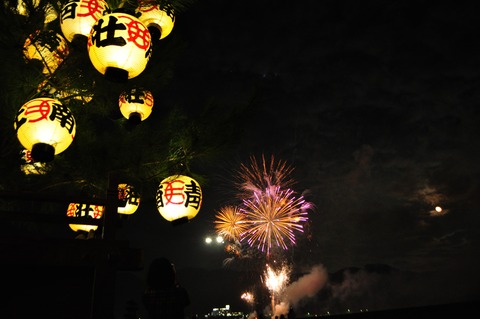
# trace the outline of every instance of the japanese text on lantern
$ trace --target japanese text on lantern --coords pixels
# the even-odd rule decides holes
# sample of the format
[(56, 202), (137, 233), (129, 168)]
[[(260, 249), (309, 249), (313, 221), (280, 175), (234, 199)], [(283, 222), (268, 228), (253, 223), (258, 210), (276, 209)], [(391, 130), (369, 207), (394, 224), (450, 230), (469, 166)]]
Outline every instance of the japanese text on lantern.
[[(96, 45), (98, 47), (102, 47), (110, 45), (122, 46), (126, 45), (126, 40), (122, 37), (115, 37), (115, 32), (118, 30), (125, 30), (126, 28), (125, 24), (119, 23), (117, 24), (118, 19), (114, 16), (110, 16), (109, 19), (108, 26), (102, 27), (104, 21), (103, 19), (99, 20), (97, 24), (93, 26), (91, 40), (92, 38), (92, 45)], [(102, 33), (106, 33), (106, 38), (102, 40), (101, 37)]]
[(62, 10), (61, 15), (62, 20), (70, 19), (74, 19), (76, 16), (81, 17), (86, 17), (90, 16), (97, 22), (97, 16), (105, 14), (104, 13), (107, 8), (103, 8), (97, 0), (92, 0), (88, 1), (82, 1), (80, 5), (80, 9), (87, 9), (85, 10), (78, 10), (82, 12), (77, 12), (78, 3), (72, 1), (72, 2), (68, 3), (64, 6)]
[(125, 187), (119, 190), (119, 195), (118, 197), (120, 201), (126, 201), (126, 203), (139, 206), (139, 198), (130, 187)]
[[(69, 112), (68, 108), (59, 103), (52, 102), (48, 99), (44, 100), (40, 98), (37, 105), (32, 103), (25, 106), (20, 109), (18, 113), (16, 126), (18, 130), (22, 125), (28, 121), (30, 123), (38, 122), (44, 120), (56, 121), (60, 122), (60, 126), (66, 128), (70, 134), (74, 131), (75, 121), (73, 115)], [(24, 117), (20, 117), (23, 112)]]
[[(131, 21), (127, 24), (119, 23), (117, 17), (113, 16), (109, 16), (109, 20), (107, 26), (102, 27), (104, 20), (100, 19), (97, 24), (93, 26), (91, 39), (92, 41), (91, 45), (95, 45), (98, 47), (104, 47), (110, 45), (122, 46), (126, 45), (126, 40), (122, 37), (116, 37), (115, 34), (117, 30), (127, 30), (128, 36), (127, 41), (131, 42), (136, 46), (141, 49), (149, 51), (150, 43), (150, 33), (146, 27), (137, 21), (126, 15), (118, 17), (125, 18)], [(106, 39), (102, 39), (102, 34), (106, 35)]]
[(151, 93), (139, 90), (132, 90), (128, 93), (123, 96), (120, 97), (125, 101), (129, 103), (138, 103), (143, 104), (144, 102), (146, 106), (152, 107), (153, 105), (153, 96)]
[(174, 12), (173, 7), (171, 4), (167, 3), (161, 5), (161, 7), (160, 8), (158, 4), (148, 3), (148, 1), (140, 1), (139, 6), (140, 9), (141, 7), (141, 12), (150, 12), (156, 10), (160, 10), (166, 13), (169, 17), (173, 19), (174, 17)]
[(95, 205), (81, 204), (73, 204), (68, 208), (67, 212), (67, 216), (72, 217), (90, 217), (95, 219), (99, 219), (103, 215), (103, 211), (104, 207), (102, 206)]
[[(201, 192), (199, 186), (194, 182), (196, 181), (191, 180), (190, 184), (186, 184), (181, 180), (174, 180), (162, 183), (159, 187), (159, 194), (162, 196), (158, 196), (157, 201), (158, 207), (163, 207), (170, 204), (176, 205), (180, 205), (184, 204), (185, 208), (186, 207), (190, 206), (198, 209), (201, 203)], [(164, 197), (166, 202), (163, 202)]]

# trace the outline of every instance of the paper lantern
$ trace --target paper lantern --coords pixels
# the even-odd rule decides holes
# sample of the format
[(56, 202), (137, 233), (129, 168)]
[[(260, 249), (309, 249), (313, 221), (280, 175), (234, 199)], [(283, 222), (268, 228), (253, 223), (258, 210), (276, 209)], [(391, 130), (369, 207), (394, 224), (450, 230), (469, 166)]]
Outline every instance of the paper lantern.
[(101, 16), (110, 12), (107, 2), (103, 0), (74, 0), (66, 3), (62, 8), (60, 18), (60, 24), (62, 32), (66, 39), (70, 42), (77, 38), (82, 38), (87, 39), (93, 26)]
[(125, 203), (125, 207), (118, 207), (118, 214), (130, 215), (136, 212), (139, 206), (140, 202), (140, 197), (135, 191), (133, 187), (127, 184), (118, 184), (119, 196), (119, 200)]
[(142, 89), (134, 88), (127, 92), (122, 92), (119, 98), (119, 107), (121, 112), (124, 117), (134, 124), (137, 124), (149, 117), (151, 113), (154, 102), (153, 96), (150, 91)]
[(58, 100), (50, 98), (37, 98), (29, 101), (22, 106), (17, 113), (14, 123), (14, 128), (16, 131), (17, 137), (22, 146), (31, 152), (32, 158), (37, 162), (47, 162), (53, 160), (54, 156), (66, 150), (72, 144), (76, 131), (76, 123), (71, 111)]
[(168, 221), (178, 223), (189, 221), (197, 215), (202, 205), (202, 191), (200, 185), (191, 177), (183, 175), (173, 175), (164, 179), (160, 184), (156, 194), (156, 202), (157, 208), (162, 217)]
[[(67, 217), (89, 217), (93, 219), (98, 219), (102, 218), (104, 211), (104, 206), (95, 205), (87, 204), (74, 203), (70, 203), (67, 209)], [(97, 230), (98, 225), (79, 224), (69, 224), (69, 226), (74, 232), (83, 231), (88, 232), (92, 230), (93, 231)]]
[(175, 18), (173, 8), (171, 5), (165, 5), (160, 8), (159, 5), (151, 1), (141, 1), (135, 11), (136, 15), (139, 19), (149, 30), (154, 40), (159, 40), (164, 38), (170, 34), (174, 26)]
[(114, 12), (101, 17), (94, 25), (88, 38), (88, 44), (87, 46), (90, 59), (94, 67), (109, 80), (118, 82), (122, 82), (135, 77), (142, 73), (146, 67), (152, 52), (150, 32), (143, 23), (135, 17), (126, 13)]
[(23, 49), (24, 56), (27, 61), (36, 60), (43, 64), (42, 73), (46, 75), (52, 75), (68, 55), (69, 51), (67, 42), (62, 35), (52, 30), (37, 30), (35, 33), (30, 35), (25, 41)]

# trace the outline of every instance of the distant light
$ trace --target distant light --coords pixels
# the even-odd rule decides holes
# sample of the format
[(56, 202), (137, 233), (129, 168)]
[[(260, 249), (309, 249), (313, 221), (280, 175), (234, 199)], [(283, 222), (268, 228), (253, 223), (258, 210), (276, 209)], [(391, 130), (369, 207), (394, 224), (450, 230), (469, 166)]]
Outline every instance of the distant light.
[(205, 242), (208, 244), (212, 244), (215, 241), (216, 244), (223, 244), (224, 242), (224, 241), (223, 237), (219, 236), (216, 236), (214, 240), (213, 238), (209, 236), (205, 238)]
[(440, 213), (440, 211), (441, 213), (443, 209), (439, 206), (437, 206), (436, 205), (435, 210)]

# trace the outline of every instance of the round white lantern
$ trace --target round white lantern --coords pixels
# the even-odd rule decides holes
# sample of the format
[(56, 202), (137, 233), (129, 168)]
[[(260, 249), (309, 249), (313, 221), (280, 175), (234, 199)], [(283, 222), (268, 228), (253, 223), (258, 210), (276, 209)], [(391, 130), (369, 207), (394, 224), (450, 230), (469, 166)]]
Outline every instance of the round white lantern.
[(139, 5), (135, 11), (136, 15), (143, 24), (148, 28), (152, 35), (152, 39), (157, 40), (163, 39), (170, 34), (174, 26), (175, 18), (173, 8), (169, 5), (163, 6), (161, 9), (158, 4), (152, 2), (146, 1), (141, 1)]
[(76, 38), (83, 38), (87, 39), (93, 26), (98, 20), (101, 17), (105, 14), (110, 12), (107, 2), (103, 0), (74, 0), (66, 3), (61, 9), (60, 22), (61, 29), (63, 34), (68, 41), (71, 42)]
[(152, 52), (151, 39), (150, 33), (146, 26), (139, 20), (135, 17), (126, 13), (114, 12), (101, 17), (93, 27), (89, 36), (87, 46), (90, 59), (94, 67), (102, 74), (111, 81), (122, 82), (135, 77), (142, 73), (146, 67)]
[(121, 93), (119, 99), (119, 107), (122, 115), (132, 123), (137, 124), (149, 117), (152, 112), (154, 101), (153, 96), (150, 91), (143, 89), (138, 88), (134, 88), (129, 91)]
[(35, 33), (30, 35), (25, 41), (23, 49), (24, 56), (28, 61), (33, 60), (39, 60), (43, 65), (42, 73), (46, 75), (52, 75), (68, 55), (69, 51), (67, 42), (63, 36), (51, 30), (46, 30), (42, 31), (38, 30)]
[(197, 215), (202, 205), (202, 191), (200, 186), (196, 180), (188, 176), (182, 175), (173, 175), (164, 179), (160, 184), (156, 194), (156, 202), (157, 208), (162, 217), (168, 221), (176, 223), (180, 223), (187, 222)]
[(125, 215), (130, 215), (136, 212), (140, 204), (140, 197), (135, 191), (133, 187), (127, 184), (118, 184), (119, 196), (119, 200), (126, 203), (124, 207), (118, 207), (118, 213)]
[[(89, 217), (93, 219), (99, 219), (103, 216), (104, 210), (104, 206), (86, 204), (74, 203), (70, 203), (67, 209), (67, 217)], [(93, 231), (97, 230), (98, 225), (79, 224), (69, 224), (69, 226), (74, 232), (83, 231), (88, 232), (92, 230)]]
[(22, 106), (17, 113), (14, 123), (14, 127), (19, 141), (27, 150), (31, 151), (32, 158), (37, 162), (47, 162), (53, 160), (54, 156), (66, 150), (72, 144), (76, 131), (76, 123), (71, 111), (58, 100), (50, 98), (37, 98), (29, 101)]

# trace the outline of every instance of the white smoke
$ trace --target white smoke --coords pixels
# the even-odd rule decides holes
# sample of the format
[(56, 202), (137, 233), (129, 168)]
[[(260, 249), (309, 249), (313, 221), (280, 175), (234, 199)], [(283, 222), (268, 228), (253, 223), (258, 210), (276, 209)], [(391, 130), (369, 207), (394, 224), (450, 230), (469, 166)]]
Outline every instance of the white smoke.
[(301, 300), (314, 297), (326, 284), (328, 280), (328, 273), (323, 265), (317, 265), (312, 267), (309, 273), (301, 277), (296, 281), (286, 287), (281, 298), (282, 302), (275, 306), (274, 314), (279, 316), (282, 314), (286, 315), (288, 312), (290, 307), (296, 307)]

